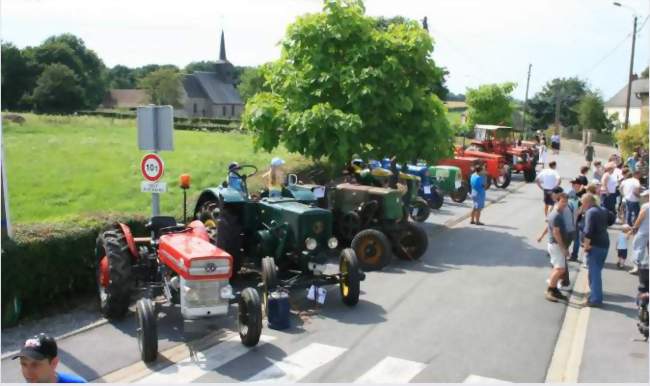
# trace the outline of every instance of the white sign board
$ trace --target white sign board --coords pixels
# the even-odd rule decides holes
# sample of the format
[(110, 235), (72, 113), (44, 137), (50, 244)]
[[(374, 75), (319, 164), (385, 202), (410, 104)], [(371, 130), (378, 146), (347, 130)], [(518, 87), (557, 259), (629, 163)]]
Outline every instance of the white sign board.
[(173, 106), (159, 106), (151, 105), (149, 106), (141, 106), (137, 108), (138, 145), (140, 150), (154, 151), (173, 150)]
[(141, 184), (141, 192), (148, 193), (163, 193), (167, 191), (167, 186), (165, 182), (154, 182), (142, 181)]

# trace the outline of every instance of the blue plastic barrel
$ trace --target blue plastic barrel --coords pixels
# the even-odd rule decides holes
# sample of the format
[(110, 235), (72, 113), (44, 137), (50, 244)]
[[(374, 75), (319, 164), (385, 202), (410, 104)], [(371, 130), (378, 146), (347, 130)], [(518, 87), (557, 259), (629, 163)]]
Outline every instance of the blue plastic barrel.
[(277, 330), (283, 330), (290, 327), (290, 310), (289, 297), (287, 291), (274, 291), (270, 293), (268, 300), (268, 327)]

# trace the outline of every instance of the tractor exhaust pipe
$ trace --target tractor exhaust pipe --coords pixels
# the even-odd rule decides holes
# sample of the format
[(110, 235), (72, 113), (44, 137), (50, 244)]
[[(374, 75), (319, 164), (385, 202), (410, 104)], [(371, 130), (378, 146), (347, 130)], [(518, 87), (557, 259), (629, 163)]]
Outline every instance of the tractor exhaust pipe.
[(187, 191), (190, 187), (190, 182), (191, 178), (189, 174), (181, 174), (179, 179), (179, 183), (182, 190), (183, 188), (183, 223), (187, 225), (187, 211), (186, 213), (187, 205)]

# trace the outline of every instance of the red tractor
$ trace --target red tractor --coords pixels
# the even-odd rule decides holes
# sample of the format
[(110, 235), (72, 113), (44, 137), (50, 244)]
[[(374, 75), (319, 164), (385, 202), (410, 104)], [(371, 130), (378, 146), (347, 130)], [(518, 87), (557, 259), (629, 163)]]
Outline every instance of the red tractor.
[[(473, 156), (463, 156), (457, 155), (453, 158), (445, 159), (439, 161), (437, 165), (455, 166), (460, 168), (463, 180), (466, 181), (467, 191), (471, 192), (470, 178), (473, 172), (474, 166), (478, 164), (483, 164), (484, 168), (484, 173), (490, 177), (489, 170), (496, 170), (498, 166), (497, 160), (477, 157)], [(491, 187), (491, 178), (487, 178), (487, 188)], [(452, 199), (456, 202), (461, 202), (465, 199), (460, 200), (452, 196)]]
[[(183, 320), (227, 316), (231, 303), (238, 303), (238, 328), (241, 341), (245, 346), (255, 346), (259, 341), (262, 328), (262, 307), (260, 297), (256, 289), (248, 287), (235, 294), (229, 281), (233, 273), (233, 257), (213, 244), (206, 228), (201, 221), (193, 221), (188, 225), (178, 223), (174, 217), (164, 216), (153, 216), (145, 227), (151, 234), (147, 237), (134, 237), (128, 225), (117, 223), (107, 226), (97, 238), (95, 251), (97, 288), (101, 313), (110, 320), (124, 317), (130, 305), (132, 295), (137, 291), (141, 297), (136, 303), (137, 337), (142, 360), (147, 363), (156, 359), (158, 350), (157, 317), (159, 306), (179, 307)], [(182, 175), (180, 188), (189, 189), (189, 175)]]
[(478, 158), (484, 160), (486, 163), (485, 170), (488, 182), (488, 184), (494, 183), (496, 187), (503, 189), (510, 185), (511, 179), (510, 165), (506, 164), (506, 159), (502, 156), (498, 154), (472, 150), (464, 150), (461, 146), (457, 147), (455, 152), (457, 156), (461, 156)]
[[(518, 173), (523, 171), (525, 182), (534, 182), (536, 175), (536, 167), (538, 155), (534, 148), (530, 146), (522, 146), (521, 142), (515, 138), (515, 131), (512, 127), (495, 125), (475, 125), (475, 137), (470, 146), (466, 149), (464, 154), (492, 153), (504, 157), (505, 162), (508, 166), (508, 184), (510, 175), (513, 171)], [(501, 180), (506, 180), (504, 175)], [(503, 182), (495, 181), (498, 184)]]

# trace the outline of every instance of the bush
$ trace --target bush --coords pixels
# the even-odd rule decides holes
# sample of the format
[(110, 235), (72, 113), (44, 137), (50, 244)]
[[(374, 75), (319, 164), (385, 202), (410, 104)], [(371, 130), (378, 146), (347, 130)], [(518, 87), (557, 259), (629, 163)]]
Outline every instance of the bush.
[(648, 130), (648, 122), (642, 122), (639, 124), (631, 126), (626, 130), (620, 130), (616, 132), (616, 138), (618, 142), (620, 150), (625, 158), (626, 157), (631, 154), (640, 146), (647, 151), (649, 147)]
[(20, 225), (16, 226), (14, 239), (2, 238), (1, 304), (2, 308), (2, 328), (16, 324), (19, 319), (27, 316), (42, 317), (49, 306), (59, 305), (63, 308), (72, 299), (84, 294), (92, 294), (95, 290), (95, 267), (94, 254), (95, 242), (99, 232), (106, 224), (118, 221), (128, 224), (135, 234), (144, 234), (145, 217), (128, 217), (117, 215), (107, 215), (81, 219), (77, 221), (51, 224)]

